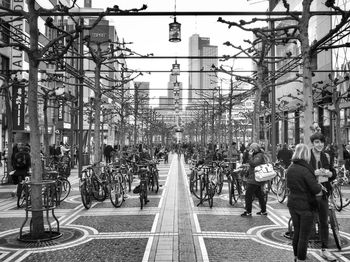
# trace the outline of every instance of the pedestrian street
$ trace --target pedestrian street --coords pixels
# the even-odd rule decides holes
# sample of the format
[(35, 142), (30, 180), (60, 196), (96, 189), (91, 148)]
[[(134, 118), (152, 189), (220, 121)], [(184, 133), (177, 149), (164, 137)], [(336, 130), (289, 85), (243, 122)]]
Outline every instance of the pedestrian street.
[[(82, 204), (79, 189), (79, 181), (77, 170), (73, 169), (69, 179), (72, 185), (72, 190), (68, 198), (54, 211), (59, 221), (61, 238), (39, 243), (30, 243), (17, 240), (19, 230), (25, 218), (25, 211), (16, 207), (16, 199), (9, 194), (16, 187), (13, 185), (0, 185), (0, 261), (8, 262), (13, 261), (145, 261), (293, 261), (291, 240), (284, 236), (288, 226), (289, 214), (286, 203), (280, 204), (271, 192), (268, 199), (268, 217), (255, 215), (259, 209), (257, 201), (253, 205), (253, 217), (247, 218), (239, 216), (243, 212), (244, 202), (239, 200), (233, 207), (228, 203), (228, 189), (226, 181), (221, 195), (215, 195), (213, 208), (210, 208), (207, 201), (197, 207), (199, 200), (190, 194), (188, 180), (189, 166), (175, 154), (171, 154), (167, 165), (162, 162), (158, 165), (160, 186), (158, 193), (150, 191), (148, 204), (141, 211), (139, 196), (131, 191), (120, 208), (115, 208), (108, 198), (102, 202), (94, 201), (90, 209), (86, 210)], [(330, 243), (332, 253), (341, 261), (350, 261), (350, 207), (336, 214), (339, 222), (343, 247), (341, 251), (336, 250), (334, 243)], [(324, 261), (320, 255), (320, 250), (316, 244), (308, 249), (308, 261)], [(345, 192), (350, 195), (350, 188), (345, 188)], [(133, 188), (139, 183), (136, 179), (133, 184)], [(50, 218), (53, 227), (58, 225)], [(28, 229), (29, 222), (24, 229)]]

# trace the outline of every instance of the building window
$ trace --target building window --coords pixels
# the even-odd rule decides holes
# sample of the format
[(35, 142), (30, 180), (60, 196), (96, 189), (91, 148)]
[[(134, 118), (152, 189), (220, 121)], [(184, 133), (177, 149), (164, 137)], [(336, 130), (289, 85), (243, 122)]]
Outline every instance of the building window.
[(4, 22), (6, 21), (0, 18), (0, 41), (1, 41), (6, 44), (9, 44), (10, 42), (10, 25), (7, 23)]
[(9, 71), (9, 58), (5, 56), (1, 55), (0, 56), (0, 74), (4, 74), (7, 75)]

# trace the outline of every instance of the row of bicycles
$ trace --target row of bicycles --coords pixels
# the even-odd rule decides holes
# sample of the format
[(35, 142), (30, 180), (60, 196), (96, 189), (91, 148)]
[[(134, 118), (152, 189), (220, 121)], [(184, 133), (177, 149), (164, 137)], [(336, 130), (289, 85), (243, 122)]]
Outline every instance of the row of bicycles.
[(110, 163), (106, 164), (100, 163), (96, 163), (84, 169), (79, 182), (79, 186), (82, 202), (85, 208), (87, 209), (91, 208), (93, 200), (102, 202), (109, 198), (113, 206), (117, 208), (120, 207), (125, 200), (127, 193), (132, 190), (132, 184), (135, 178), (139, 178), (139, 184), (133, 190), (134, 193), (139, 194), (141, 209), (148, 203), (148, 191), (151, 190), (158, 194), (159, 186), (159, 175), (157, 167), (158, 161), (156, 160), (145, 160), (137, 162), (125, 159), (125, 160), (118, 163)]
[[(44, 185), (49, 184), (55, 186), (48, 189), (47, 185), (43, 187), (42, 191), (44, 206), (48, 195), (52, 196), (49, 198), (54, 200), (56, 205), (58, 205), (67, 198), (71, 191), (71, 185), (68, 179), (70, 175), (71, 171), (71, 158), (67, 155), (65, 155), (61, 157), (51, 157), (43, 158), (43, 174), (42, 178)], [(27, 207), (31, 205), (30, 191), (31, 193), (30, 180), (31, 174), (29, 173), (25, 180), (21, 182), (17, 189), (17, 207), (20, 208), (24, 207), (26, 205)], [(45, 181), (52, 181), (55, 183), (49, 183)]]

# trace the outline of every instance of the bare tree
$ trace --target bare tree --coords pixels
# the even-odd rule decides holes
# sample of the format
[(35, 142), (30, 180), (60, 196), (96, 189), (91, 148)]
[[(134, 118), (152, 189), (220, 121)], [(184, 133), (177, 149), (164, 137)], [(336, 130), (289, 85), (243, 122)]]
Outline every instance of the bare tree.
[[(113, 12), (126, 12), (116, 7), (112, 8), (108, 8), (98, 16), (92, 25), (84, 26), (79, 23), (74, 17), (70, 15), (70, 10), (76, 5), (76, 0), (73, 0), (71, 6), (66, 6), (61, 3), (58, 4), (51, 9), (46, 9), (38, 6), (35, 0), (29, 0), (26, 2), (28, 9), (14, 10), (1, 6), (0, 9), (8, 14), (9, 20), (0, 22), (3, 24), (10, 24), (15, 21), (26, 20), (28, 23), (30, 39), (28, 44), (17, 41), (1, 44), (0, 48), (7, 47), (13, 47), (23, 51), (28, 55), (29, 65), (28, 105), (29, 117), (31, 151), (32, 177), (33, 182), (31, 192), (32, 214), (31, 233), (33, 239), (41, 239), (45, 233), (42, 206), (42, 170), (40, 154), (40, 134), (38, 118), (38, 76), (39, 66), (42, 61), (55, 61), (59, 60), (68, 52), (83, 30), (90, 30), (100, 22), (103, 17)], [(46, 26), (59, 32), (58, 36), (53, 38), (43, 46), (39, 46), (39, 38), (40, 34), (39, 30), (38, 21), (38, 17), (47, 17), (46, 22)], [(75, 27), (71, 31), (66, 31), (54, 25), (51, 15), (56, 12), (63, 12), (75, 23)], [(57, 43), (62, 40), (66, 40), (64, 48), (57, 48)]]

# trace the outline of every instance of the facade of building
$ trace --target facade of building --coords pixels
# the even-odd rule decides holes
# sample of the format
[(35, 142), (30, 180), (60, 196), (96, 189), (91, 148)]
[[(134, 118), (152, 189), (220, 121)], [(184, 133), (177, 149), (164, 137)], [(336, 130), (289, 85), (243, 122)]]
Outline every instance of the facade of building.
[[(310, 126), (314, 123), (304, 123), (302, 110), (298, 110), (298, 105), (303, 98), (301, 92), (303, 88), (302, 83), (298, 82), (292, 82), (287, 84), (276, 86), (277, 113), (280, 117), (277, 123), (277, 143), (283, 143), (296, 144), (303, 141), (308, 142), (303, 135), (304, 124)], [(344, 69), (343, 72), (333, 73), (333, 77), (337, 77), (341, 80), (349, 66), (345, 48), (338, 48), (330, 50), (319, 50), (313, 58), (312, 65), (313, 75), (313, 84), (322, 81), (323, 85), (330, 84), (329, 74), (335, 70)], [(326, 136), (329, 143), (334, 142), (335, 138), (334, 121), (334, 113), (330, 104), (326, 103), (326, 96), (331, 89), (323, 89), (322, 94), (319, 89), (314, 88), (314, 122), (320, 126), (322, 131)], [(313, 16), (310, 21), (309, 28), (309, 38), (310, 44), (323, 38), (337, 23), (340, 17), (334, 16)], [(350, 122), (350, 112), (347, 105), (344, 101), (340, 115), (342, 127), (345, 129), (344, 138), (347, 142), (350, 140), (350, 134), (348, 126)], [(276, 56), (280, 57), (285, 56), (289, 50), (293, 57), (300, 55), (300, 43), (296, 44), (289, 44), (285, 46), (276, 47)], [(294, 77), (297, 72), (302, 73), (301, 64), (297, 64), (292, 71), (280, 77), (277, 81), (285, 81)], [(312, 11), (329, 11), (322, 1), (313, 1), (311, 8)], [(302, 0), (289, 1), (291, 11), (300, 11), (302, 8)], [(285, 10), (281, 2), (271, 0), (275, 7), (273, 11), (281, 11)], [(347, 80), (339, 89), (340, 94), (344, 94), (350, 84)], [(350, 3), (350, 1), (337, 1), (336, 5), (346, 8), (346, 2)], [(285, 67), (287, 62), (283, 61), (276, 66), (277, 71)], [(349, 41), (349, 36), (344, 33), (339, 38), (343, 37), (343, 42)], [(275, 27), (280, 26), (276, 23)]]
[[(47, 113), (48, 125), (49, 144), (51, 145), (61, 141), (71, 144), (77, 144), (78, 138), (78, 102), (79, 78), (79, 72), (80, 64), (82, 60), (77, 58), (65, 58), (60, 61), (50, 62), (44, 62), (40, 64), (38, 77), (39, 79), (38, 87), (39, 93), (39, 122), (41, 133), (41, 140), (43, 143), (44, 132), (43, 93), (52, 90), (60, 90), (64, 95), (63, 99), (52, 97), (48, 100), (48, 104), (49, 108)], [(14, 129), (14, 141), (10, 141), (10, 144), (18, 142), (29, 143), (29, 124), (27, 104), (25, 94), (26, 87), (16, 86), (11, 91), (12, 101), (21, 101), (20, 105), (12, 104), (12, 119), (15, 114), (17, 121), (13, 124)], [(14, 78), (13, 72), (17, 72), (16, 76), (18, 80), (28, 80), (28, 70), (29, 68), (28, 57), (25, 53), (17, 48), (2, 48), (0, 51), (0, 62), (1, 76), (10, 77)], [(30, 38), (29, 34), (28, 25), (25, 21), (20, 20), (7, 25), (1, 25), (1, 41), (5, 43), (24, 41), (28, 43)], [(84, 78), (83, 99), (86, 104), (92, 95), (91, 89), (94, 85), (93, 73), (95, 66), (85, 58), (83, 67), (85, 71)], [(4, 98), (0, 96), (0, 151), (3, 150), (3, 146), (8, 139), (8, 117), (6, 113)], [(57, 36), (57, 30), (46, 27), (46, 17), (39, 18), (38, 25), (40, 31), (39, 44), (44, 45)], [(103, 34), (106, 39), (116, 40), (117, 36), (115, 28), (109, 25), (107, 20), (103, 20), (95, 30), (90, 32), (92, 39), (95, 32), (100, 40)], [(53, 23), (65, 30), (69, 30), (73, 28), (73, 22), (67, 17), (54, 17)], [(26, 10), (26, 5), (25, 1), (20, 1), (12, 0), (10, 1), (2, 1), (0, 5), (11, 8), (22, 8)], [(73, 49), (68, 51), (67, 56), (72, 57), (76, 57), (79, 50), (79, 41), (73, 44)], [(84, 141), (87, 143), (88, 124), (84, 116)], [(107, 72), (108, 76), (112, 79), (118, 79), (117, 72)], [(67, 0), (60, 1), (64, 5), (70, 6), (71, 1)], [(50, 1), (45, 4), (51, 4), (53, 8), (59, 1)], [(83, 22), (86, 24), (92, 21), (86, 16)], [(91, 2), (86, 1), (86, 7), (91, 7)], [(118, 71), (118, 65), (114, 63), (113, 67)], [(110, 132), (105, 129), (105, 133), (113, 134), (116, 132)], [(53, 81), (47, 81), (48, 78), (53, 78)], [(107, 86), (112, 83), (101, 83)], [(102, 11), (102, 9), (93, 9), (96, 11)], [(103, 100), (108, 100), (108, 97), (104, 97)]]
[[(189, 57), (200, 57), (198, 58), (193, 58), (189, 59), (189, 88), (188, 97), (189, 103), (195, 103), (197, 99), (201, 99), (205, 90), (212, 90), (216, 85), (212, 80), (209, 72), (199, 72), (202, 71), (210, 71), (213, 65), (218, 66), (218, 47), (216, 46), (210, 45), (210, 37), (201, 37), (197, 34), (193, 34), (189, 40)], [(199, 58), (204, 57), (206, 58)]]

